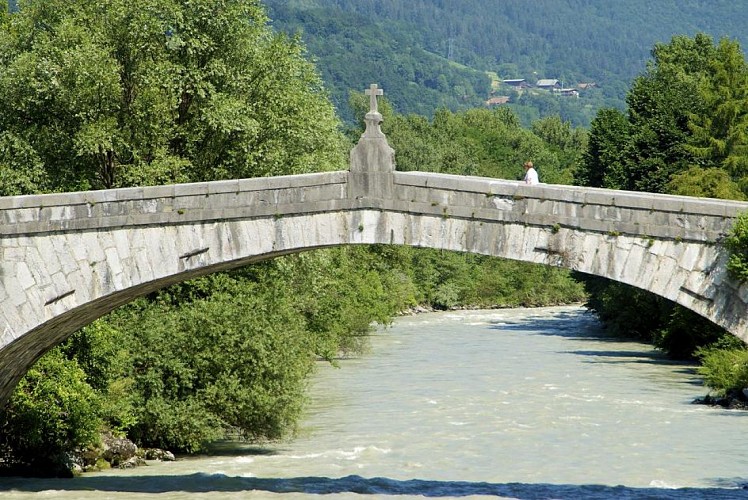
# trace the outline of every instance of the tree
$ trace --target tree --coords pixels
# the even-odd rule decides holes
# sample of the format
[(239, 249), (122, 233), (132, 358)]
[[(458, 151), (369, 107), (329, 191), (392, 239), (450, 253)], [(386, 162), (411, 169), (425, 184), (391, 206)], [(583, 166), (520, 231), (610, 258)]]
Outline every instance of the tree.
[(174, 306), (166, 304), (141, 310), (124, 311), (115, 324), (126, 333), (133, 360), (133, 389), (138, 396), (135, 422), (128, 434), (140, 444), (188, 452), (200, 451), (206, 443), (225, 437), (231, 430), (246, 438), (273, 439), (283, 437), (293, 430), (304, 401), (303, 394), (307, 377), (313, 368), (313, 339), (305, 329), (303, 319), (294, 309), (291, 298), (281, 290), (256, 286), (244, 280), (228, 284), (231, 293), (216, 291), (209, 297)]
[(688, 75), (655, 66), (645, 75), (636, 79), (627, 98), (630, 127), (630, 147), (624, 153), (625, 177), (623, 188), (637, 191), (656, 192), (664, 192), (665, 186), (673, 175), (686, 169), (694, 161), (684, 148), (689, 135), (688, 126), (689, 115), (703, 105), (697, 90), (697, 82)]
[(47, 191), (50, 187), (50, 181), (41, 159), (31, 145), (20, 137), (10, 132), (0, 132), (0, 196), (7, 196), (31, 194), (41, 191)]
[(708, 73), (710, 77), (705, 80), (701, 88), (705, 101), (706, 113), (693, 113), (689, 123), (693, 136), (689, 142), (688, 149), (707, 166), (719, 167), (727, 171), (734, 180), (739, 182), (744, 189), (744, 193), (748, 194), (748, 181), (742, 180), (748, 176), (748, 66), (737, 42), (721, 39), (716, 49), (714, 57), (709, 60)]
[(566, 178), (554, 182), (569, 184), (572, 180), (571, 176), (580, 168), (583, 160), (582, 154), (586, 150), (589, 135), (586, 130), (572, 127), (570, 122), (562, 120), (560, 116), (549, 116), (533, 123), (531, 129), (536, 136), (543, 140), (549, 149), (555, 153), (562, 168), (568, 172)]
[(648, 63), (646, 71), (635, 79), (626, 98), (628, 106), (626, 114), (610, 109), (601, 109), (592, 123), (589, 148), (585, 156), (585, 163), (576, 181), (585, 185), (651, 192), (665, 192), (672, 177), (698, 163), (687, 147), (691, 134), (689, 124), (692, 116), (706, 111), (706, 105), (700, 91), (709, 60), (714, 56), (714, 48), (709, 36), (698, 34), (693, 39), (683, 36), (674, 36), (669, 44), (656, 44), (652, 51), (653, 59)]
[(745, 200), (745, 196), (737, 183), (732, 180), (729, 174), (726, 170), (719, 168), (702, 168), (694, 165), (687, 170), (673, 176), (667, 187), (667, 193), (688, 196), (701, 197), (736, 200)]
[(264, 11), (257, 0), (210, 0), (205, 2), (126, 0), (66, 2), (54, 0), (29, 3), (6, 21), (0, 39), (0, 133), (12, 134), (16, 141), (39, 158), (56, 191), (245, 177), (341, 168), (344, 157), (336, 116), (313, 66), (304, 59), (304, 49), (298, 40), (270, 32)]
[(539, 173), (543, 182), (563, 184), (571, 182), (573, 171), (579, 162), (579, 148), (586, 140), (586, 133), (574, 130), (557, 117), (538, 122), (536, 133), (522, 128), (515, 114), (510, 109), (500, 108), (491, 110), (483, 108), (454, 113), (445, 109), (437, 111), (432, 121), (416, 115), (397, 115), (384, 121), (383, 128), (396, 152), (397, 169), (431, 171), (465, 175), (475, 175), (516, 180), (522, 175), (521, 164), (530, 158), (540, 167)]
[(627, 183), (626, 151), (630, 148), (630, 125), (625, 115), (616, 109), (601, 109), (592, 123), (589, 135), (589, 142), (584, 154), (582, 165), (575, 175), (575, 183), (585, 186), (610, 188), (611, 189), (626, 189)]

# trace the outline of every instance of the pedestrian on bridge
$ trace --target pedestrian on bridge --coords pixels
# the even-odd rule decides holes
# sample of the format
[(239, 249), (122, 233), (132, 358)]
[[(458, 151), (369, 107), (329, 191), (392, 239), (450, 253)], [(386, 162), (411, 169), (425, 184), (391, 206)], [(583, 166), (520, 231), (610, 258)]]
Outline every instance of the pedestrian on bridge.
[(539, 184), (539, 178), (537, 172), (534, 168), (534, 164), (530, 161), (526, 161), (523, 165), (525, 169), (524, 183), (533, 185), (535, 184)]

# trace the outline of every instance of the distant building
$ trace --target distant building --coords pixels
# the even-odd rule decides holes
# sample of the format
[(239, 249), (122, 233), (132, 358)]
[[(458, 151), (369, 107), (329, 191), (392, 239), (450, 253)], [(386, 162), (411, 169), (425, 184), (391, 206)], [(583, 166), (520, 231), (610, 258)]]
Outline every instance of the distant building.
[(558, 94), (564, 97), (572, 97), (579, 98), (579, 93), (577, 89), (571, 88), (562, 88), (558, 89), (554, 89), (553, 92)]
[(541, 79), (537, 81), (536, 86), (538, 88), (547, 90), (560, 89), (561, 85), (557, 79)]
[(493, 107), (502, 105), (506, 104), (510, 101), (510, 97), (508, 96), (498, 96), (488, 99), (485, 103), (485, 105), (489, 107)]
[(596, 83), (594, 82), (589, 82), (587, 83), (581, 83), (577, 84), (577, 88), (580, 90), (585, 90), (597, 87)]
[(511, 87), (518, 88), (520, 89), (529, 87), (529, 85), (526, 81), (525, 79), (508, 79), (501, 81), (506, 85), (507, 85)]

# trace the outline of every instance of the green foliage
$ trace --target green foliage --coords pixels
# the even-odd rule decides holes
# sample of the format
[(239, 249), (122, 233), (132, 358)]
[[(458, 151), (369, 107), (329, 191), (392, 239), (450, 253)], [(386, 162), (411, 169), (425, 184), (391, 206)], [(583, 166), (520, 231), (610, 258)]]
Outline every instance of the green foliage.
[(80, 330), (59, 347), (69, 361), (76, 364), (86, 373), (86, 383), (99, 395), (101, 402), (101, 415), (109, 430), (119, 433), (124, 433), (136, 422), (135, 409), (137, 399), (133, 387), (133, 380), (130, 373), (132, 364), (131, 353), (123, 333), (105, 320), (98, 320)]
[(528, 158), (536, 164), (542, 183), (570, 184), (574, 172), (581, 160), (581, 146), (586, 143), (586, 135), (584, 131), (572, 128), (557, 117), (553, 117), (536, 122), (532, 131), (522, 128), (516, 116), (509, 109), (493, 109), (476, 109), (455, 113), (445, 110), (439, 110), (431, 121), (419, 116), (394, 115), (384, 122), (383, 129), (387, 135), (390, 143), (397, 153), (397, 168), (404, 171), (415, 170), (510, 179), (520, 179), (523, 174), (521, 166)]
[(401, 260), (403, 273), (410, 276), (416, 290), (418, 303), (429, 305), (437, 309), (447, 309), (465, 306), (492, 307), (527, 307), (584, 301), (585, 294), (582, 284), (572, 279), (568, 270), (484, 256), (426, 249), (404, 249), (402, 253), (410, 254), (407, 261)]
[(741, 390), (748, 386), (748, 351), (744, 347), (727, 349), (713, 348), (702, 349), (698, 352), (701, 362), (698, 372), (703, 378), (706, 385), (718, 394), (723, 396), (734, 390)]
[[(579, 99), (558, 98), (546, 93), (526, 93), (512, 96), (512, 108), (525, 126), (540, 118), (556, 115), (575, 126), (587, 126), (597, 110), (603, 108), (625, 108), (624, 97), (632, 79), (640, 72), (652, 46), (676, 33), (690, 35), (696, 31), (711, 32), (715, 37), (727, 33), (746, 42), (747, 11), (735, 2), (720, 0), (707, 3), (697, 0), (682, 0), (676, 5), (635, 0), (602, 3), (579, 0), (538, 2), (530, 10), (522, 0), (467, 0), (459, 2), (396, 0), (373, 2), (369, 0), (300, 1), (266, 0), (273, 23), (277, 30), (294, 33), (300, 30), (318, 64), (342, 117), (349, 123), (358, 117), (347, 110), (345, 98), (349, 90), (361, 90), (373, 82), (380, 83), (398, 110), (404, 114), (416, 113), (430, 118), (439, 107), (457, 111), (476, 106), (489, 97), (484, 72), (496, 74), (502, 79), (524, 78), (533, 83), (540, 78), (559, 78), (568, 88), (582, 82), (597, 82), (598, 88), (583, 91)], [(501, 94), (512, 95), (502, 88)]]
[(666, 188), (668, 193), (678, 195), (724, 199), (739, 200), (745, 200), (746, 198), (736, 182), (734, 182), (727, 171), (720, 168), (703, 168), (696, 166), (692, 166), (687, 170), (673, 176)]
[(589, 297), (586, 306), (597, 313), (612, 335), (637, 339), (647, 342), (653, 342), (655, 333), (661, 325), (661, 318), (669, 313), (669, 308), (667, 302), (647, 292), (622, 284), (599, 278), (588, 278), (585, 282)]
[(748, 176), (748, 68), (739, 44), (722, 38), (714, 50), (714, 55), (708, 61), (710, 78), (703, 82), (702, 89), (707, 113), (695, 114), (691, 117), (690, 126), (693, 136), (688, 147), (690, 151), (706, 165), (724, 168), (735, 179), (741, 179)]
[(585, 186), (610, 188), (611, 189), (623, 189), (627, 188), (626, 159), (626, 153), (629, 147), (629, 123), (625, 115), (616, 109), (601, 109), (591, 124), (588, 146), (585, 151), (583, 164), (575, 173), (575, 183)]
[(736, 219), (727, 237), (725, 238), (724, 243), (730, 253), (728, 261), (727, 268), (731, 275), (737, 280), (741, 282), (748, 282), (748, 213), (742, 213)]
[(490, 80), (484, 71), (457, 64), (440, 55), (422, 47), (414, 38), (417, 34), (401, 25), (393, 31), (371, 16), (348, 12), (327, 4), (308, 8), (285, 2), (267, 2), (276, 28), (280, 31), (294, 33), (301, 30), (306, 45), (317, 60), (322, 76), (331, 89), (331, 96), (341, 117), (348, 123), (358, 122), (361, 115), (355, 114), (347, 102), (349, 90), (361, 91), (374, 81), (385, 85), (389, 99), (397, 104), (400, 112), (431, 116), (436, 108), (458, 110), (482, 105), (490, 90)]
[(26, 374), (0, 416), (0, 460), (5, 467), (30, 467), (34, 474), (51, 475), (65, 474), (70, 464), (66, 454), (73, 449), (97, 444), (102, 423), (100, 416), (100, 399), (86, 382), (84, 372), (74, 363), (67, 362), (60, 349), (54, 349), (49, 353)]
[(0, 37), (0, 172), (7, 163), (2, 146), (12, 139), (12, 146), (34, 161), (20, 172), (33, 179), (40, 165), (55, 191), (247, 177), (341, 168), (344, 162), (343, 140), (336, 130), (339, 124), (314, 67), (304, 59), (305, 51), (298, 39), (270, 33), (262, 7), (253, 0), (190, 2), (125, 0), (66, 2), (51, 0), (47, 2), (30, 2), (4, 22)]
[[(523, 126), (529, 127), (538, 120), (551, 117), (559, 117), (565, 122), (577, 127), (588, 127), (596, 112), (600, 107), (608, 103), (608, 100), (599, 97), (600, 90), (585, 90), (580, 98), (563, 97), (545, 90), (530, 90), (522, 93), (513, 98), (512, 92), (503, 87), (499, 91), (510, 96), (510, 101), (506, 106), (516, 114)], [(619, 107), (623, 106), (616, 98), (613, 102)]]
[(720, 342), (727, 337), (732, 337), (726, 331), (694, 313), (683, 308), (663, 298), (625, 284), (613, 282), (600, 278), (588, 278), (585, 283), (589, 297), (586, 306), (597, 313), (612, 335), (636, 339), (653, 344), (675, 359), (695, 359), (699, 348)]
[(117, 322), (132, 348), (133, 387), (140, 400), (135, 410), (137, 422), (128, 433), (140, 444), (190, 452), (199, 451), (205, 443), (224, 437), (229, 430), (235, 430), (247, 438), (280, 438), (287, 432), (300, 412), (305, 378), (312, 369), (311, 341), (303, 328), (303, 324), (286, 297), (244, 282), (234, 284), (233, 293), (216, 292), (209, 297), (174, 307), (166, 305), (122, 313)]
[(48, 177), (43, 167), (43, 163), (34, 149), (24, 140), (10, 132), (0, 132), (0, 196), (8, 196), (30, 194), (47, 191), (50, 187)]
[(693, 359), (698, 357), (698, 351), (705, 346), (715, 345), (727, 341), (723, 339), (736, 339), (720, 327), (706, 320), (702, 317), (689, 310), (671, 303), (666, 304), (667, 317), (661, 319), (661, 323), (665, 325), (654, 333), (654, 345), (664, 351), (671, 357), (677, 359)]
[[(748, 95), (745, 91), (748, 73), (739, 44), (722, 39), (716, 46), (706, 34), (698, 34), (693, 37), (676, 36), (667, 44), (657, 44), (646, 72), (635, 79), (627, 97), (628, 111), (626, 116), (614, 110), (601, 110), (593, 122), (590, 134), (590, 145), (576, 182), (586, 185), (652, 192), (699, 192), (693, 187), (701, 181), (708, 181), (707, 196), (738, 197), (735, 187), (743, 188), (748, 182), (744, 179), (748, 173), (744, 160), (748, 145), (748, 137), (745, 132), (748, 118)], [(701, 173), (701, 169), (723, 169), (730, 178), (713, 170)]]
[[(689, 136), (688, 123), (690, 114), (702, 109), (704, 105), (698, 91), (698, 80), (701, 75), (687, 73), (681, 68), (672, 68), (664, 45), (654, 49), (655, 59), (646, 73), (635, 80), (627, 98), (630, 125), (628, 139), (630, 146), (624, 151), (623, 188), (649, 192), (663, 192), (673, 175), (686, 169), (694, 161), (685, 148)], [(684, 37), (674, 37), (672, 47), (679, 48)]]
[(239, 274), (250, 276), (252, 280), (269, 289), (283, 290), (293, 298), (294, 307), (303, 316), (306, 327), (313, 337), (314, 343), (312, 348), (315, 355), (330, 360), (342, 353), (354, 353), (366, 347), (363, 342), (373, 323), (388, 324), (395, 313), (414, 303), (411, 291), (389, 262), (394, 257), (393, 252), (377, 246), (370, 248), (355, 247), (331, 249), (284, 257), (246, 269)]

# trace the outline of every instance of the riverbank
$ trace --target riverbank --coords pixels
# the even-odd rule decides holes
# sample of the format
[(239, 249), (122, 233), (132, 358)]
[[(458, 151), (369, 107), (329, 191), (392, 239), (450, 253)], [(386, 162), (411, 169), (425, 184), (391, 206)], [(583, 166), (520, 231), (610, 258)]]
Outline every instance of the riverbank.
[(715, 396), (707, 395), (703, 397), (695, 399), (692, 403), (733, 410), (748, 410), (748, 396), (746, 396), (746, 392), (748, 389), (744, 389), (740, 391), (734, 390), (730, 391), (729, 390), (725, 396)]
[(535, 309), (549, 307), (555, 307), (572, 306), (584, 307), (584, 302), (576, 301), (571, 302), (557, 302), (532, 306), (494, 305), (464, 305), (451, 307), (444, 309), (436, 308), (430, 305), (419, 305), (408, 308), (398, 313), (396, 317), (413, 316), (420, 314), (449, 311), (477, 311), (484, 310), (488, 311), (499, 310), (516, 309), (520, 310), (525, 309)]
[(126, 469), (158, 463), (175, 461), (176, 457), (172, 452), (156, 448), (140, 448), (132, 441), (123, 437), (115, 437), (109, 431), (101, 434), (100, 446), (74, 452), (61, 457), (39, 456), (32, 460), (33, 464), (24, 466), (16, 466), (0, 463), (0, 477), (52, 477), (69, 478), (90, 472), (99, 472), (113, 468)]

